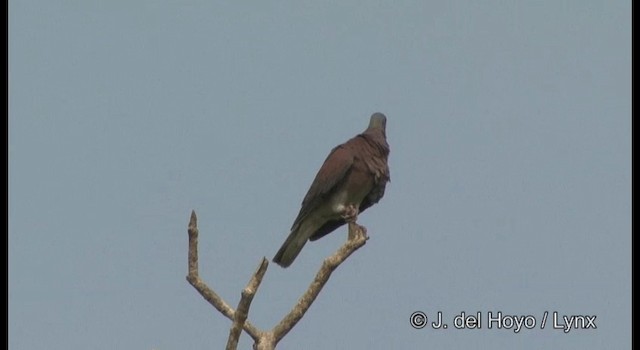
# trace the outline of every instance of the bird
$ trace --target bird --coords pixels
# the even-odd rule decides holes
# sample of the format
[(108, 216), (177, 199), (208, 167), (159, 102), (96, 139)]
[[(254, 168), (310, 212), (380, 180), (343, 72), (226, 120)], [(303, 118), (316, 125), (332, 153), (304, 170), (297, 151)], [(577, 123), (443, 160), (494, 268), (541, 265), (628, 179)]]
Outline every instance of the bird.
[(388, 161), (390, 149), (386, 139), (386, 116), (381, 113), (373, 113), (370, 118), (368, 129), (332, 149), (319, 170), (303, 200), (298, 214), (285, 241), (272, 260), (283, 268), (289, 267), (298, 255), (308, 240), (314, 241), (327, 235), (348, 222), (355, 222), (359, 213), (379, 202), (384, 195), (386, 185), (390, 180)]

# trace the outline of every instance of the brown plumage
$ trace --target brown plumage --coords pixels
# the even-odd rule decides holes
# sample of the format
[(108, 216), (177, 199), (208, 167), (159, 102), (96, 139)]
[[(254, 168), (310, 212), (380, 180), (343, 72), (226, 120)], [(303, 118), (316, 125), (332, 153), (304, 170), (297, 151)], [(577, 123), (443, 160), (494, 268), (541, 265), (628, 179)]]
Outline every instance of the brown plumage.
[(381, 113), (374, 113), (370, 119), (369, 127), (365, 131), (333, 149), (324, 162), (302, 202), (302, 207), (291, 228), (290, 234), (273, 259), (273, 261), (286, 268), (292, 263), (308, 240), (316, 240), (328, 234), (349, 221), (355, 221), (357, 215), (376, 203), (383, 197), (386, 184), (390, 179), (388, 164), (389, 146), (386, 140), (386, 117)]

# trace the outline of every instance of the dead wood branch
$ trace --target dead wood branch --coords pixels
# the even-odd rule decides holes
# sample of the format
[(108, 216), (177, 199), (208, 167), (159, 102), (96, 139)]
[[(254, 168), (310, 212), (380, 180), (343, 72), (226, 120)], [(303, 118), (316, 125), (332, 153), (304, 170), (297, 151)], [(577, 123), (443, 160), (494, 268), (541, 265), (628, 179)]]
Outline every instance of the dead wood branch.
[(249, 308), (268, 267), (268, 260), (263, 257), (259, 266), (247, 285), (243, 290), (236, 311), (231, 307), (198, 276), (198, 253), (197, 249), (198, 237), (197, 218), (194, 210), (192, 211), (188, 229), (189, 242), (188, 261), (188, 270), (187, 281), (217, 310), (233, 322), (230, 330), (226, 350), (233, 350), (237, 348), (239, 337), (243, 329), (254, 341), (253, 348), (257, 350), (272, 350), (300, 320), (305, 314), (331, 276), (332, 272), (354, 252), (365, 244), (368, 239), (365, 227), (353, 223), (349, 224), (348, 240), (332, 255), (325, 259), (311, 284), (292, 309), (274, 328), (268, 331), (262, 331), (252, 325), (248, 319)]

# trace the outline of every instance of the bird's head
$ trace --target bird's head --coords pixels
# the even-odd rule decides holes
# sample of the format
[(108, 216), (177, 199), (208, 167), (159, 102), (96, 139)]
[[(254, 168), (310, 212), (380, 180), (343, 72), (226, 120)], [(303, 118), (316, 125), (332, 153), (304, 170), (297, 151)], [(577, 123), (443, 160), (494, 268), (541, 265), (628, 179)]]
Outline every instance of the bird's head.
[(384, 132), (386, 129), (386, 116), (381, 113), (377, 112), (373, 114), (372, 114), (370, 118), (370, 122), (368, 128), (369, 129), (380, 129)]

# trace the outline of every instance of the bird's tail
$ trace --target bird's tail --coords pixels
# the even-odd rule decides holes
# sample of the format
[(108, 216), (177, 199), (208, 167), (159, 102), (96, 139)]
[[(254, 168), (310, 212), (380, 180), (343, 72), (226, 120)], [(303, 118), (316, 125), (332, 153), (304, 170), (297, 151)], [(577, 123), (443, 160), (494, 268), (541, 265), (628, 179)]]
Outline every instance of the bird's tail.
[(272, 261), (285, 268), (291, 265), (302, 249), (308, 240), (310, 235), (305, 233), (300, 227), (293, 229), (279, 250), (274, 257)]

